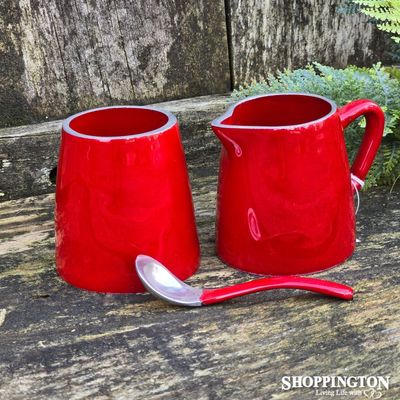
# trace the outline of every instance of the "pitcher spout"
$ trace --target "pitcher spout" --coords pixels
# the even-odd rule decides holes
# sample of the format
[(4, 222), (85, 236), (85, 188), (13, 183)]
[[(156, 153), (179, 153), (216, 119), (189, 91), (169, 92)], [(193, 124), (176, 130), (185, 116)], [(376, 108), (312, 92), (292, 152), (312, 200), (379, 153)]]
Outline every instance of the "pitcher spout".
[(235, 106), (232, 106), (226, 113), (219, 117), (215, 119), (211, 122), (211, 126), (215, 134), (220, 141), (223, 147), (228, 153), (232, 153), (238, 157), (242, 156), (242, 148), (240, 144), (240, 136), (241, 132), (238, 132), (237, 126), (233, 125), (231, 121)]
[(224, 129), (212, 126), (213, 130), (216, 135), (227, 152), (230, 153), (234, 152), (235, 155), (239, 157), (242, 155), (242, 149), (238, 142), (229, 136), (232, 131), (229, 129)]

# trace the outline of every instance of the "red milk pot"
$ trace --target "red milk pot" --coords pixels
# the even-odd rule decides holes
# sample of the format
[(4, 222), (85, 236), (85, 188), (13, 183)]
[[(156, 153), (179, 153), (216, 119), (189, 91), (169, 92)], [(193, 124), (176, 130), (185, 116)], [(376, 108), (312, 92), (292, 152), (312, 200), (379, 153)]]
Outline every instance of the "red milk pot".
[[(377, 104), (368, 100), (356, 100), (339, 109), (331, 100), (316, 95), (291, 93), (257, 96), (243, 100), (232, 107), (223, 115), (212, 122), (212, 127), (223, 146), (221, 155), (217, 207), (216, 236), (218, 257), (229, 265), (252, 273), (278, 275), (310, 273), (328, 268), (343, 262), (353, 253), (355, 246), (355, 216), (353, 193), (361, 187), (381, 142), (384, 126), (384, 114)], [(366, 131), (358, 153), (350, 170), (344, 139), (344, 128), (361, 115), (366, 117)]]

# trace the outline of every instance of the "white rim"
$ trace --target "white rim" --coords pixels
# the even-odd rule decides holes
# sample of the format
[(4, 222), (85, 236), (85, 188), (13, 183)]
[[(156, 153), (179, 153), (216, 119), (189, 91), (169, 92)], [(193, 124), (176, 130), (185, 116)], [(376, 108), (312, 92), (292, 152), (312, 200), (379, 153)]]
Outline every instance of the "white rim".
[[(297, 128), (320, 122), (328, 118), (336, 112), (337, 108), (336, 104), (332, 101), (322, 96), (306, 93), (294, 93), (277, 93), (261, 95), (252, 96), (244, 99), (240, 101), (229, 107), (229, 109), (222, 115), (211, 122), (211, 126), (219, 127), (239, 129), (276, 129), (274, 130)], [(266, 125), (264, 126), (242, 125), (223, 124), (222, 121), (230, 117), (233, 113), (236, 107), (239, 105), (259, 98), (277, 96), (292, 96), (290, 95), (304, 96), (316, 98), (324, 101), (328, 103), (331, 107), (330, 112), (318, 119), (305, 122), (305, 123), (290, 125), (280, 125), (278, 126), (274, 125), (270, 126)]]
[[(62, 129), (67, 133), (77, 137), (96, 140), (105, 141), (137, 138), (150, 136), (159, 134), (164, 132), (174, 126), (177, 122), (176, 117), (170, 112), (151, 107), (145, 106), (109, 106), (107, 107), (103, 107), (87, 110), (73, 115), (64, 120), (62, 125)], [(129, 135), (119, 136), (100, 136), (85, 134), (76, 131), (69, 126), (72, 120), (86, 114), (109, 109), (124, 109), (122, 108), (135, 109), (144, 109), (154, 111), (163, 114), (168, 117), (168, 121), (164, 125), (157, 129), (149, 131), (142, 133)]]

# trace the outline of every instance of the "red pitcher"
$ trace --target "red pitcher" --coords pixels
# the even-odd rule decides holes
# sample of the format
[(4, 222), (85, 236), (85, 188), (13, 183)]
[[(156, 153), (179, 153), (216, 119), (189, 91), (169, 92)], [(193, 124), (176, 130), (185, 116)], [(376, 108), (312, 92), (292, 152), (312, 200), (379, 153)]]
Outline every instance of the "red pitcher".
[[(223, 146), (220, 164), (216, 232), (218, 256), (229, 265), (252, 273), (281, 275), (307, 273), (323, 270), (343, 262), (353, 253), (355, 245), (355, 213), (352, 193), (361, 187), (381, 142), (384, 126), (384, 114), (377, 104), (368, 100), (356, 100), (339, 109), (332, 101), (317, 95), (290, 93), (257, 96), (243, 100), (232, 107), (223, 115), (212, 122), (212, 127)], [(350, 170), (344, 139), (344, 128), (361, 115), (366, 117), (366, 131), (360, 149)]]

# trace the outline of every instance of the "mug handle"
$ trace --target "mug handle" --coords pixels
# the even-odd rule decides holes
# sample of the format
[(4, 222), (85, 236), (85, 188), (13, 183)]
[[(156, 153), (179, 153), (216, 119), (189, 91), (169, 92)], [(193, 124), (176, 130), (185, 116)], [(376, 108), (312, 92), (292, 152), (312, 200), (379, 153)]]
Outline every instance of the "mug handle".
[(366, 119), (366, 127), (364, 136), (356, 157), (351, 168), (351, 177), (354, 188), (358, 190), (364, 185), (364, 181), (376, 155), (383, 136), (385, 121), (384, 113), (378, 105), (372, 101), (363, 99), (353, 101), (338, 109), (338, 114), (344, 129), (357, 118), (364, 115)]

